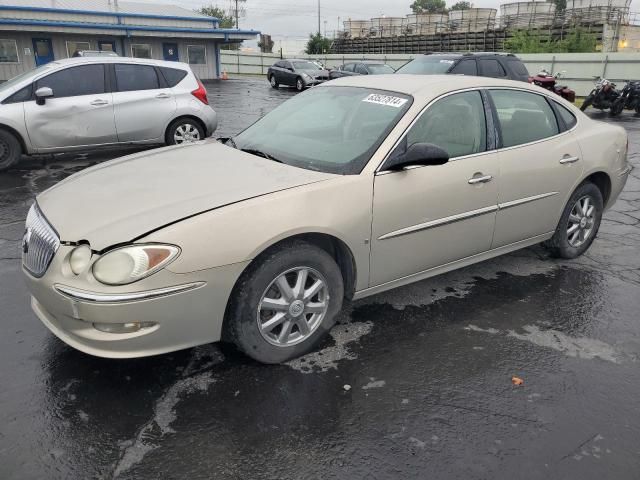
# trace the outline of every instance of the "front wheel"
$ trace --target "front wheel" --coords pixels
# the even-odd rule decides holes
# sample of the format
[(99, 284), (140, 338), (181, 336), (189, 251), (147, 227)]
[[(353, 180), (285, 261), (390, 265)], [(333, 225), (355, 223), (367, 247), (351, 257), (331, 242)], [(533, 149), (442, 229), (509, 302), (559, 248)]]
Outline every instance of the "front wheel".
[(342, 306), (344, 291), (342, 275), (334, 259), (322, 249), (301, 241), (293, 241), (275, 248), (259, 256), (243, 275), (234, 289), (225, 321), (224, 337), (231, 341), (243, 352), (257, 361), (270, 364), (283, 362), (307, 353), (312, 350), (334, 325), (336, 317)]
[(593, 102), (593, 98), (594, 98), (593, 94), (589, 94), (591, 95), (587, 96), (580, 107), (581, 112), (582, 111), (585, 111)]
[(202, 140), (205, 138), (204, 128), (197, 121), (190, 119), (178, 119), (170, 125), (167, 131), (166, 140), (167, 145), (176, 145), (192, 143)]
[(304, 89), (304, 83), (302, 79), (300, 78), (299, 77), (296, 81), (296, 89), (298, 92), (302, 92)]
[(0, 171), (3, 171), (9, 168), (17, 162), (21, 155), (22, 151), (20, 143), (14, 135), (4, 130), (0, 129)]
[(544, 244), (550, 251), (552, 255), (560, 258), (573, 259), (583, 254), (590, 247), (598, 232), (603, 212), (603, 197), (597, 186), (592, 183), (588, 182), (583, 184), (574, 192), (566, 206), (553, 237)]
[(276, 89), (280, 86), (279, 85), (275, 77), (275, 75), (271, 75), (269, 79), (269, 82), (272, 88)]

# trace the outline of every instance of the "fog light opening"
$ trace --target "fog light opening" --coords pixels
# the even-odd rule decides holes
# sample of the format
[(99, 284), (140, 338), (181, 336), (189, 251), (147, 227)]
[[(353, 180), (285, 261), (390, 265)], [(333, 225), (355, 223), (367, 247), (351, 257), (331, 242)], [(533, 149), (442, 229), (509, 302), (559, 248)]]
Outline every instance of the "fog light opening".
[(135, 333), (141, 330), (153, 327), (157, 323), (149, 322), (131, 322), (127, 323), (94, 323), (93, 326), (96, 330), (106, 333), (117, 334), (126, 334)]

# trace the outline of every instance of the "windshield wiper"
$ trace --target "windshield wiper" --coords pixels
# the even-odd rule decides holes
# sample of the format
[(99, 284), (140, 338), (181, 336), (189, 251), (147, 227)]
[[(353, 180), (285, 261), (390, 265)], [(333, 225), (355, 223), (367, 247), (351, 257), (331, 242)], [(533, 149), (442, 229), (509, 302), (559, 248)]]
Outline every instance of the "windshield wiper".
[(267, 153), (260, 150), (254, 149), (241, 149), (243, 152), (258, 156), (280, 163), (284, 163), (283, 161), (278, 159)]

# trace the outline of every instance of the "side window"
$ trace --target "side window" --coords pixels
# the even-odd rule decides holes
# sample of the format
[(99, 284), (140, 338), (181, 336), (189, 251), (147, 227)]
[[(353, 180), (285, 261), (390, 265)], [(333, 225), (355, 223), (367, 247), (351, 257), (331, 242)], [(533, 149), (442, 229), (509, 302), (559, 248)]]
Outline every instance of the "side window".
[(105, 82), (104, 65), (100, 64), (92, 64), (69, 68), (64, 70), (53, 73), (37, 81), (35, 87), (36, 90), (43, 87), (48, 87), (52, 89), (55, 98), (60, 98), (77, 96), (101, 94), (105, 92)]
[(464, 59), (455, 66), (450, 73), (454, 74), (458, 74), (476, 76), (477, 74), (477, 67), (475, 59)]
[(186, 77), (187, 73), (185, 70), (177, 69), (166, 67), (159, 67), (167, 83), (170, 88), (175, 86)]
[(12, 95), (1, 103), (6, 104), (19, 103), (31, 100), (32, 96), (32, 85), (28, 85), (27, 87), (24, 87)]
[(283, 68), (284, 64), (284, 62), (280, 61), (277, 62), (272, 66), (278, 68)]
[(555, 107), (563, 121), (565, 125), (567, 130), (569, 130), (574, 127), (577, 123), (576, 117), (567, 109), (558, 103), (554, 102)]
[(283, 63), (282, 68), (290, 70), (294, 69), (291, 63), (287, 61), (286, 61), (284, 62)]
[(490, 77), (499, 78), (506, 77), (507, 75), (504, 69), (497, 60), (493, 59), (479, 59), (482, 75)]
[(543, 96), (527, 92), (512, 90), (491, 90), (490, 93), (496, 108), (502, 134), (503, 147), (509, 147), (523, 144), (550, 137), (559, 133), (557, 122), (551, 107)]
[(429, 143), (434, 144), (446, 150), (451, 158), (482, 152), (486, 150), (486, 122), (483, 104), (480, 93), (476, 91), (470, 91), (451, 95), (439, 100), (426, 110), (410, 130), (407, 136), (407, 147), (417, 143)]
[(358, 64), (356, 67), (355, 72), (359, 74), (366, 75), (368, 74), (368, 72), (366, 68), (363, 64)]
[(344, 70), (348, 72), (354, 72), (355, 66), (355, 64), (347, 64), (344, 66)]
[(159, 81), (154, 67), (146, 65), (124, 64), (115, 64), (115, 71), (118, 90), (120, 92), (155, 89), (159, 89)]

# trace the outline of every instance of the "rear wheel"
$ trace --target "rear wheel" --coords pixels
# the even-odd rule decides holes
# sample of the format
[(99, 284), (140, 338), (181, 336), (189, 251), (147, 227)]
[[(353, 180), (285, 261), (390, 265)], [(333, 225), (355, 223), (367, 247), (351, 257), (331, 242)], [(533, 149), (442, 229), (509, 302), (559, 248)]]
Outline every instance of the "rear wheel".
[(19, 140), (12, 134), (4, 130), (0, 129), (0, 171), (8, 169), (18, 161), (22, 153), (22, 149)]
[(622, 98), (617, 100), (611, 105), (610, 112), (611, 116), (616, 116), (623, 112), (625, 101), (626, 100)]
[(573, 259), (583, 254), (590, 247), (598, 232), (603, 212), (603, 197), (597, 186), (592, 183), (588, 182), (578, 187), (567, 204), (553, 237), (544, 244), (554, 256), (567, 259)]
[(204, 128), (197, 121), (187, 118), (179, 119), (172, 123), (167, 132), (166, 141), (167, 145), (177, 145), (197, 142), (205, 138)]
[(304, 83), (302, 79), (301, 78), (297, 78), (296, 83), (296, 90), (300, 92), (304, 90)]
[(280, 86), (279, 85), (275, 77), (275, 75), (271, 75), (269, 78), (269, 82), (272, 88), (276, 89)]
[(332, 327), (342, 306), (344, 291), (342, 275), (334, 259), (322, 249), (301, 241), (294, 241), (282, 245), (258, 257), (241, 278), (234, 290), (225, 323), (225, 338), (231, 341), (247, 355), (263, 363), (280, 363), (307, 353), (314, 348)]

